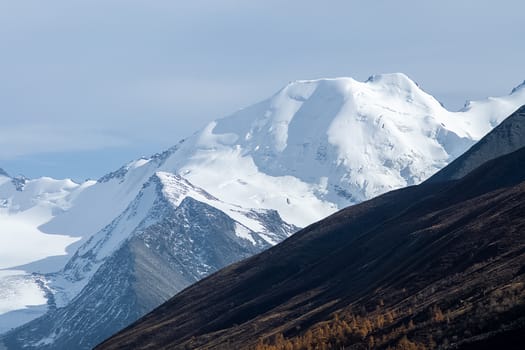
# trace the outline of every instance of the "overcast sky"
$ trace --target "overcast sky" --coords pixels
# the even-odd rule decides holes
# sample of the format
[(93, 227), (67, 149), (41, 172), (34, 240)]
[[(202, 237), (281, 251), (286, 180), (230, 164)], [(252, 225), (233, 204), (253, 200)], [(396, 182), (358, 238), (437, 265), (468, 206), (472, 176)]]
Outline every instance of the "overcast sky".
[(388, 72), (404, 72), (453, 111), (459, 109), (466, 100), (506, 94), (525, 79), (525, 28), (523, 21), (524, 1), (445, 0), (294, 1), (270, 0), (261, 1), (95, 0), (0, 0), (0, 167), (15, 175), (69, 177), (79, 180), (98, 177), (137, 157), (161, 151), (197, 130), (207, 122), (268, 97), (291, 80), (344, 76), (365, 80), (369, 75)]

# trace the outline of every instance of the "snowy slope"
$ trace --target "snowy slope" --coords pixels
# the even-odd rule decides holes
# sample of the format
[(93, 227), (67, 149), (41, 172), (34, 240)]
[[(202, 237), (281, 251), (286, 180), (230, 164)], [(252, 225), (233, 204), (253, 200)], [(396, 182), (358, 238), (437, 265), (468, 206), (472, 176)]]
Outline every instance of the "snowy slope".
[[(67, 231), (57, 231), (52, 234), (43, 233), (38, 227), (61, 213), (69, 209), (77, 195), (94, 183), (77, 184), (68, 179), (64, 180), (56, 180), (49, 178), (43, 178), (30, 180), (22, 177), (12, 178), (3, 169), (0, 173), (0, 333), (24, 323), (41, 315), (47, 310), (47, 297), (45, 291), (41, 288), (44, 282), (39, 275), (31, 275), (27, 273), (42, 273), (56, 271), (69, 259), (66, 249), (80, 238), (70, 236)], [(18, 269), (8, 269), (25, 264), (30, 264)]]
[[(0, 175), (0, 228), (2, 232), (0, 236), (0, 269), (25, 264), (51, 256), (66, 255), (65, 248), (80, 238), (73, 237), (72, 232), (65, 230), (58, 230), (47, 234), (38, 228), (58, 215), (70, 209), (74, 200), (84, 190), (95, 183), (89, 182), (79, 185), (68, 179), (64, 180), (57, 180), (45, 177), (37, 179), (14, 178)], [(54, 264), (42, 264), (40, 267), (50, 271), (56, 270), (65, 262), (67, 258)]]
[(28, 322), (44, 314), (47, 310), (47, 299), (45, 291), (41, 287), (41, 281), (39, 277), (27, 274), (26, 272), (18, 270), (0, 270), (0, 334), (5, 332), (15, 327)]
[(469, 103), (460, 112), (450, 112), (403, 74), (375, 75), (365, 82), (344, 78), (292, 82), (268, 99), (216, 121), (164, 152), (134, 161), (94, 182), (78, 185), (66, 180), (41, 179), (37, 180), (12, 179), (3, 171), (0, 176), (0, 215), (5, 214), (0, 226), (2, 232), (12, 231), (11, 227), (22, 227), (24, 234), (32, 234), (27, 240), (43, 246), (35, 237), (45, 237), (50, 249), (36, 249), (34, 253), (12, 235), (2, 235), (1, 242), (15, 248), (10, 262), (1, 266), (8, 269), (27, 262), (24, 271), (39, 272), (61, 271), (44, 277), (46, 300), (52, 295), (54, 306), (64, 306), (79, 295), (100, 268), (140, 230), (155, 224), (152, 214), (162, 201), (162, 217), (186, 198), (191, 198), (224, 214), (234, 223), (237, 238), (259, 248), (279, 242), (293, 231), (292, 226), (303, 227), (328, 215), (339, 209), (396, 188), (419, 183), (452, 161), (525, 102), (525, 89), (523, 85), (514, 89), (511, 95)]

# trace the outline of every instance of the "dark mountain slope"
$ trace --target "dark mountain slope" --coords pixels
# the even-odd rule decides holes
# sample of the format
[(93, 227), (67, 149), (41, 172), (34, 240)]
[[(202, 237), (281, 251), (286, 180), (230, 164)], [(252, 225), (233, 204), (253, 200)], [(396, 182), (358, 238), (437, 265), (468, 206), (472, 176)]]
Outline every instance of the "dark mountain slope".
[(525, 148), (491, 161), (456, 182), (431, 183), (392, 192), (335, 214), (299, 232), (278, 246), (254, 257), (226, 268), (187, 289), (128, 328), (100, 345), (98, 349), (137, 348), (282, 348), (306, 342), (311, 344), (369, 346), (371, 341), (377, 349), (407, 343), (430, 347), (436, 343), (445, 347), (466, 346), (471, 342), (496, 341), (502, 332), (525, 329), (525, 216)]
[(441, 182), (458, 179), (464, 176), (485, 162), (515, 151), (522, 147), (525, 147), (525, 106), (522, 106), (515, 112), (506, 119), (492, 131), (473, 146), (466, 152), (451, 163), (446, 167), (427, 180), (427, 182)]

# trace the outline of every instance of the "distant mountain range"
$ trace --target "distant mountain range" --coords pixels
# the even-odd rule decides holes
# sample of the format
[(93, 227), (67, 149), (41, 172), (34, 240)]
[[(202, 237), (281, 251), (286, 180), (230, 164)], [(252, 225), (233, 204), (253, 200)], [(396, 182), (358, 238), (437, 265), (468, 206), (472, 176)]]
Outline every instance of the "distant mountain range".
[[(421, 185), (396, 190), (343, 210), (300, 231), (280, 244), (252, 258), (225, 268), (188, 288), (129, 327), (95, 348), (102, 350), (130, 348), (137, 349), (354, 349), (521, 349), (525, 340), (525, 187), (525, 150), (522, 130), (525, 120), (522, 107), (455, 162)], [(471, 170), (463, 175), (457, 175), (462, 168)]]
[(11, 233), (0, 238), (6, 254), (0, 254), (0, 274), (0, 332), (23, 325), (3, 339), (8, 348), (88, 349), (160, 304), (177, 292), (219, 269), (277, 244), (296, 231), (349, 205), (356, 204), (391, 190), (420, 183), (454, 160), (525, 102), (525, 88), (517, 86), (509, 96), (468, 103), (460, 112), (450, 112), (402, 73), (372, 76), (366, 83), (344, 78), (292, 82), (268, 99), (216, 121), (164, 152), (133, 161), (96, 181), (77, 184), (69, 180), (31, 179), (9, 176), (4, 170), (0, 174), (0, 229)]

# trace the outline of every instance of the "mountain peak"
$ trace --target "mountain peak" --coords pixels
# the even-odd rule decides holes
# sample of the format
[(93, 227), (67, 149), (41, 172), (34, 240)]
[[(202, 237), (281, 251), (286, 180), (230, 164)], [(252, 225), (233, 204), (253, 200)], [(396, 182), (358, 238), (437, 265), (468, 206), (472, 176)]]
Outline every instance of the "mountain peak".
[[(520, 94), (515, 97), (493, 98), (474, 103), (474, 107), (462, 112), (450, 112), (403, 73), (376, 74), (363, 82), (346, 77), (293, 81), (270, 98), (210, 124), (196, 138), (199, 151), (181, 173), (199, 187), (216, 189), (209, 193), (233, 203), (238, 200), (238, 193), (246, 193), (242, 198), (260, 198), (247, 190), (253, 187), (266, 189), (278, 177), (292, 176), (311, 188), (314, 197), (339, 207), (358, 202), (395, 188), (420, 183), (466, 150), (525, 101)], [(251, 170), (231, 172), (236, 181), (222, 177), (225, 168), (229, 168), (234, 158), (238, 168)], [(272, 205), (284, 210), (290, 209), (285, 197), (281, 200), (272, 199)], [(268, 200), (254, 199), (253, 203), (245, 203), (247, 207), (268, 206)], [(200, 163), (199, 159), (207, 159), (213, 151), (213, 160)], [(292, 220), (288, 220), (300, 227), (308, 223)], [(263, 173), (257, 182), (250, 174)], [(171, 160), (170, 164), (182, 163), (186, 160)], [(236, 191), (223, 191), (226, 185)]]
[(525, 79), (521, 84), (512, 89), (511, 94), (511, 95), (519, 91), (524, 89), (525, 87)]
[(0, 176), (10, 177), (10, 176), (4, 169), (0, 168)]
[[(319, 89), (338, 90), (344, 95), (358, 93), (367, 88), (374, 87), (379, 87), (389, 91), (394, 87), (403, 91), (420, 90), (419, 85), (403, 73), (384, 73), (372, 75), (364, 82), (356, 80), (351, 77), (321, 78), (310, 80), (298, 80), (290, 82), (287, 86), (280, 90), (278, 94), (285, 91), (290, 98), (303, 101), (309, 98), (315, 90)], [(302, 95), (302, 97), (296, 99), (297, 95)]]
[(419, 85), (407, 76), (406, 74), (398, 72), (399, 73), (386, 73), (373, 75), (368, 78), (366, 82), (369, 83), (381, 83), (390, 85), (407, 86), (414, 86), (418, 87)]

